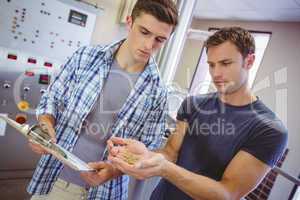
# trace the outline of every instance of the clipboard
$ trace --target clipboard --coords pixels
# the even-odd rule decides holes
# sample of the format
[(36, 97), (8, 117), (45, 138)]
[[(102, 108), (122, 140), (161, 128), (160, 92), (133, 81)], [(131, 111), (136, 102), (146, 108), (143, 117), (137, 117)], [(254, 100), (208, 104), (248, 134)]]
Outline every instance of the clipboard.
[(61, 161), (64, 164), (77, 171), (84, 172), (95, 172), (96, 170), (89, 167), (87, 163), (83, 161), (75, 155), (70, 152), (61, 146), (57, 144), (52, 142), (50, 137), (47, 132), (46, 132), (38, 125), (34, 125), (30, 127), (29, 125), (25, 124), (20, 124), (15, 121), (4, 115), (0, 115), (0, 120), (2, 119), (3, 120), (8, 124), (14, 128), (29, 140), (34, 143), (41, 145), (44, 148), (52, 155), (57, 159)]

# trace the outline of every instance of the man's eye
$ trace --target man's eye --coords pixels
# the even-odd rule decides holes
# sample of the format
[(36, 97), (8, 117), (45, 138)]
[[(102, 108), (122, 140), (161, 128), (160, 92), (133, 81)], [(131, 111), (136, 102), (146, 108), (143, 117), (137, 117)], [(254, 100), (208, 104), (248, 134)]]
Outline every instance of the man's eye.
[(143, 35), (147, 35), (149, 33), (145, 31), (141, 31), (141, 32)]
[(156, 41), (159, 43), (163, 43), (164, 41), (164, 40), (156, 38)]

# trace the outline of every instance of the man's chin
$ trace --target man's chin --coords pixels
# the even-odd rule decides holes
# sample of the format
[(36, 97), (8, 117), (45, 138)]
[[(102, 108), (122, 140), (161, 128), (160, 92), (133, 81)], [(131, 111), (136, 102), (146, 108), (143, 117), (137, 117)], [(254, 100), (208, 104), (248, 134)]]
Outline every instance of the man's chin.
[(218, 93), (226, 93), (227, 89), (223, 86), (216, 86), (215, 84), (215, 87)]
[(225, 91), (221, 90), (217, 90), (217, 92), (218, 94), (223, 96), (224, 95), (229, 94)]
[(235, 86), (233, 85), (225, 84), (227, 85), (214, 85), (218, 93), (226, 95), (224, 94), (230, 94), (235, 92), (236, 90)]
[(225, 89), (219, 90), (221, 89), (217, 89), (217, 93), (219, 93), (221, 95), (228, 95), (232, 94), (236, 92), (235, 90)]
[(144, 63), (148, 62), (149, 58), (150, 57), (138, 56), (136, 57), (136, 61), (140, 63)]
[(233, 93), (232, 88), (218, 87), (216, 87), (216, 89), (219, 94), (226, 95)]

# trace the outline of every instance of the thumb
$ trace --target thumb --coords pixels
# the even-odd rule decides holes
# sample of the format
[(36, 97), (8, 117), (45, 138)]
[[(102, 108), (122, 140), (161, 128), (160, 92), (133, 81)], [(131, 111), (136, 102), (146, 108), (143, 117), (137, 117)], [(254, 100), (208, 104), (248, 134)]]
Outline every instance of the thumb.
[(119, 137), (112, 136), (110, 139), (111, 143), (111, 144), (116, 145), (127, 145), (128, 143), (128, 139), (123, 138)]
[(51, 138), (51, 141), (55, 143), (57, 142), (56, 137), (55, 130), (51, 123), (49, 122), (41, 122), (40, 125), (42, 130), (48, 133), (48, 134)]
[(102, 161), (99, 162), (92, 162), (88, 163), (89, 166), (94, 169), (99, 170), (106, 168), (107, 165), (108, 164)]
[(48, 128), (49, 132), (49, 134), (53, 143), (56, 143), (57, 142), (56, 135), (54, 128), (51, 126), (53, 125), (49, 126), (49, 130)]

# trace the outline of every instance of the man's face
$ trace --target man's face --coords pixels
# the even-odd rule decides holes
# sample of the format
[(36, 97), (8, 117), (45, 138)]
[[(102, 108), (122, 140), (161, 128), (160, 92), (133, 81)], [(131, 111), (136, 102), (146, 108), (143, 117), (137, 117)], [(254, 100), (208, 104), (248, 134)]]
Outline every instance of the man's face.
[(127, 18), (127, 24), (129, 29), (129, 33), (127, 39), (129, 47), (129, 50), (136, 62), (146, 63), (149, 59), (151, 55), (161, 48), (164, 43), (170, 36), (173, 30), (173, 26), (158, 20), (153, 16), (149, 14), (143, 13), (136, 18), (133, 23), (131, 16)]
[(228, 94), (233, 93), (240, 89), (241, 87), (246, 86), (248, 79), (248, 71), (251, 67), (254, 61), (254, 55), (249, 55), (244, 59), (242, 55), (238, 50), (236, 46), (230, 41), (227, 41), (217, 46), (209, 47), (207, 54), (208, 57), (209, 71), (215, 86), (217, 90), (221, 93)]

